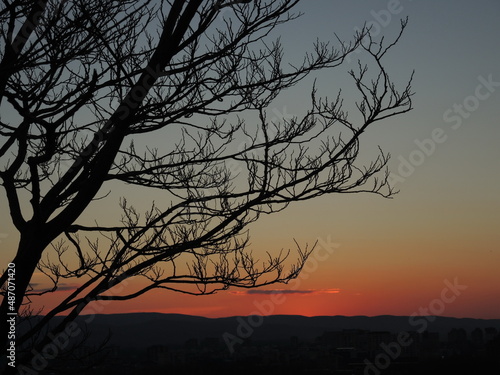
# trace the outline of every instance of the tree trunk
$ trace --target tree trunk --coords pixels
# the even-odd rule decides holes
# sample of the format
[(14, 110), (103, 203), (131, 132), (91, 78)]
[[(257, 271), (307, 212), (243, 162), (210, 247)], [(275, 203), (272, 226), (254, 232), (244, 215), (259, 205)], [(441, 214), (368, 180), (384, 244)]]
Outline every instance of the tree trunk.
[[(8, 338), (11, 325), (8, 319), (16, 315), (9, 315), (13, 313), (17, 314), (17, 321), (19, 319), (18, 315), (26, 292), (28, 288), (33, 274), (44, 250), (53, 239), (48, 240), (48, 235), (42, 229), (34, 228), (34, 229), (23, 231), (16, 256), (12, 262), (15, 266), (15, 273), (13, 281), (15, 288), (14, 294), (15, 298), (13, 304), (9, 304), (8, 294), (5, 295), (0, 306), (0, 345), (2, 352), (1, 357), (5, 357), (11, 341), (16, 341)], [(14, 374), (18, 370), (5, 364), (6, 368), (0, 368), (0, 373), (5, 374)], [(3, 359), (0, 363), (0, 367), (3, 366)], [(16, 331), (16, 337), (20, 333)], [(16, 365), (19, 364), (16, 357)]]

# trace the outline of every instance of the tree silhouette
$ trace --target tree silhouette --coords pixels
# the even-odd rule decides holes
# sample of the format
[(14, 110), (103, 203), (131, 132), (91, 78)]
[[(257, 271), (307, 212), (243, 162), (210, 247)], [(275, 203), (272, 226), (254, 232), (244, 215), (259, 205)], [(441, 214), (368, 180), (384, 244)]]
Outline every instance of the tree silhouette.
[[(15, 299), (5, 297), (0, 308), (2, 341), (7, 335), (6, 313), (29, 311), (31, 298), (58, 290), (63, 280), (77, 281), (79, 286), (16, 338), (18, 348), (30, 342), (39, 350), (64, 329), (93, 301), (131, 299), (157, 287), (192, 294), (208, 294), (233, 286), (251, 288), (292, 279), (299, 273), (312, 249), (297, 247), (297, 262), (286, 268), (288, 252), (269, 253), (264, 261), (248, 252), (248, 226), (262, 215), (282, 211), (292, 202), (306, 200), (332, 193), (372, 192), (387, 197), (393, 194), (385, 167), (389, 156), (383, 152), (367, 165), (358, 161), (359, 137), (370, 124), (411, 110), (411, 78), (399, 91), (382, 64), (383, 55), (399, 40), (407, 22), (402, 20), (400, 32), (392, 43), (374, 40), (366, 27), (349, 42), (317, 42), (299, 65), (284, 64), (280, 40), (269, 40), (268, 35), (277, 27), (300, 16), (293, 11), (299, 0), (237, 1), (212, 0), (130, 1), (95, 0), (35, 1), (14, 0), (1, 2), (0, 124), (0, 177), (13, 224), (19, 233), (19, 244), (13, 261), (16, 272)], [(309, 110), (302, 116), (275, 121), (268, 118), (266, 110), (283, 90), (290, 88), (314, 71), (337, 67), (358, 47), (371, 65), (359, 62), (350, 73), (360, 94), (358, 120), (354, 121), (344, 108), (340, 93), (330, 100), (317, 97), (315, 86), (311, 90)], [(85, 223), (81, 216), (121, 183), (135, 186), (146, 198), (149, 190), (163, 194), (161, 203), (153, 203), (143, 216), (123, 197), (120, 202), (122, 217), (114, 226)], [(36, 269), (48, 276), (54, 285), (40, 291), (29, 284)], [(147, 146), (151, 135), (164, 141), (164, 146), (155, 148)], [(56, 314), (67, 315), (58, 325), (50, 324)], [(0, 282), (6, 288), (8, 275), (5, 271)]]

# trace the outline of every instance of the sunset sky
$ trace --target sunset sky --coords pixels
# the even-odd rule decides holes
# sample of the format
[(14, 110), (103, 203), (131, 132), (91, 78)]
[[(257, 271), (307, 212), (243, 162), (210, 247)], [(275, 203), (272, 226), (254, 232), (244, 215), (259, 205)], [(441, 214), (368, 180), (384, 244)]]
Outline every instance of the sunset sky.
[[(214, 295), (197, 297), (157, 290), (133, 300), (91, 307), (86, 311), (99, 313), (148, 312), (178, 313), (214, 317), (255, 314), (340, 315), (436, 315), (479, 318), (500, 318), (500, 106), (500, 22), (500, 4), (497, 0), (465, 1), (398, 0), (370, 1), (305, 0), (299, 9), (305, 13), (301, 18), (279, 28), (286, 57), (295, 61), (316, 40), (335, 40), (334, 32), (342, 39), (347, 39), (366, 22), (389, 39), (397, 33), (400, 19), (408, 16), (409, 24), (400, 42), (387, 56), (386, 67), (397, 83), (403, 85), (414, 69), (414, 109), (408, 113), (377, 124), (367, 131), (360, 144), (367, 153), (376, 152), (378, 145), (392, 156), (390, 163), (393, 185), (401, 191), (392, 199), (360, 194), (332, 195), (292, 205), (282, 213), (263, 217), (251, 227), (251, 247), (257, 254), (295, 248), (294, 239), (301, 245), (318, 243), (317, 249), (299, 278), (286, 285), (279, 284), (255, 290), (231, 289)], [(269, 112), (277, 117), (303, 114), (312, 82), (312, 77), (279, 97)], [(350, 102), (349, 91), (353, 86), (346, 72), (355, 66), (357, 55), (353, 53), (352, 60), (331, 72), (326, 71), (316, 75), (319, 94), (334, 96), (340, 87), (346, 88), (345, 101)], [(4, 194), (0, 198), (0, 268), (11, 260), (16, 247), (16, 234), (10, 224)], [(115, 214), (119, 219), (118, 200), (113, 198), (100, 208), (104, 217)], [(62, 291), (36, 301), (38, 305), (50, 306), (66, 292)], [(139, 199), (131, 190), (123, 189), (132, 199)]]

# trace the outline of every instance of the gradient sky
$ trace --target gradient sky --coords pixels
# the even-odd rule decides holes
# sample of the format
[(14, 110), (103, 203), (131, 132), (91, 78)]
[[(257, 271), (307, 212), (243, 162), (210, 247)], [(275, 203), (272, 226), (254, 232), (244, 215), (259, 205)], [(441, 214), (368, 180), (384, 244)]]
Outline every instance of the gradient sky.
[[(389, 38), (397, 32), (400, 18), (409, 17), (409, 25), (400, 42), (387, 57), (386, 68), (401, 85), (414, 69), (414, 111), (378, 124), (368, 131), (360, 144), (369, 152), (379, 145), (392, 155), (390, 166), (396, 187), (401, 192), (390, 200), (373, 195), (333, 195), (293, 205), (282, 213), (264, 217), (251, 228), (252, 247), (257, 252), (294, 248), (294, 237), (300, 244), (319, 242), (318, 250), (299, 278), (289, 284), (249, 291), (235, 289), (209, 296), (198, 297), (155, 291), (134, 300), (91, 307), (87, 312), (109, 313), (143, 311), (178, 313), (216, 317), (258, 313), (314, 315), (393, 315), (430, 314), (459, 317), (500, 318), (500, 147), (500, 51), (498, 47), (500, 4), (497, 0), (467, 1), (366, 1), (304, 0), (300, 9), (305, 12), (303, 17), (279, 29), (287, 56), (292, 60), (308, 49), (316, 39), (329, 40), (337, 33), (341, 38), (347, 38), (366, 21)], [(300, 115), (311, 80), (279, 97), (270, 112), (276, 115)], [(334, 71), (318, 74), (319, 93), (335, 95), (339, 87), (350, 88), (345, 73), (354, 66), (354, 59)], [(7, 263), (14, 253), (16, 236), (8, 221), (5, 199), (2, 195), (0, 230), (1, 264)], [(61, 298), (64, 292), (58, 292), (36, 303), (50, 307), (54, 298)], [(117, 207), (116, 200), (109, 203), (109, 207)], [(133, 197), (135, 192), (124, 190)]]

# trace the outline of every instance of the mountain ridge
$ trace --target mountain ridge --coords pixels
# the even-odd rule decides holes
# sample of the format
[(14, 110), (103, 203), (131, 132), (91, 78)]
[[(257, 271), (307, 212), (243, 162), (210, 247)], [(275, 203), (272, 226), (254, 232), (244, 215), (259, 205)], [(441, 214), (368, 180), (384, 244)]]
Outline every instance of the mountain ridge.
[(155, 345), (182, 345), (191, 339), (200, 340), (207, 338), (215, 338), (223, 341), (225, 337), (235, 337), (259, 341), (285, 341), (294, 336), (301, 340), (313, 340), (326, 332), (357, 329), (361, 330), (398, 332), (405, 331), (413, 331), (422, 332), (426, 330), (439, 333), (441, 340), (445, 340), (449, 331), (454, 328), (464, 328), (468, 335), (475, 328), (483, 329), (493, 327), (500, 331), (500, 319), (487, 319), (423, 316), (400, 316), (390, 315), (368, 316), (345, 316), (341, 315), (308, 317), (299, 315), (270, 315), (266, 316), (254, 315), (245, 316), (239, 315), (227, 317), (212, 318), (193, 315), (139, 312), (133, 313), (84, 315), (78, 317), (76, 321), (79, 325), (85, 325), (92, 335), (90, 341), (95, 342), (105, 339), (107, 332), (111, 333), (110, 345), (142, 348)]

